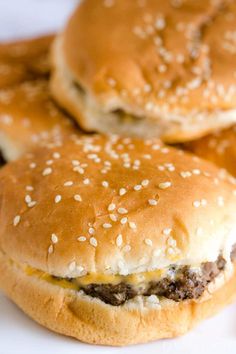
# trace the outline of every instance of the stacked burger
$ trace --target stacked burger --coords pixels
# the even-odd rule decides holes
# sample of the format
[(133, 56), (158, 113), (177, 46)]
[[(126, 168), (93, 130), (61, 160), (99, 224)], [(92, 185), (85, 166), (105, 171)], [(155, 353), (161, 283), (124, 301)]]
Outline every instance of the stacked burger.
[(50, 37), (0, 46), (0, 146), (6, 165), (0, 169), (0, 286), (9, 297), (33, 319), (52, 330), (89, 343), (112, 345), (125, 345), (178, 336), (185, 333), (202, 320), (214, 314), (236, 298), (235, 264), (236, 258), (236, 182), (235, 178), (236, 68), (236, 3), (232, 0), (200, 1), (182, 0), (83, 0), (62, 32), (54, 38)]

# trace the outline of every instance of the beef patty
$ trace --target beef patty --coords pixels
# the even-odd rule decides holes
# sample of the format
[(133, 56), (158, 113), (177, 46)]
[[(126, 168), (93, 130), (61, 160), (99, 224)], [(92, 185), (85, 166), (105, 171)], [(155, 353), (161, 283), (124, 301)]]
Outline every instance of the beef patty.
[[(93, 283), (82, 287), (77, 286), (79, 290), (83, 290), (86, 294), (99, 299), (106, 303), (114, 306), (118, 306), (124, 304), (128, 300), (133, 298), (137, 295), (141, 295), (145, 296), (156, 295), (160, 297), (164, 297), (179, 302), (188, 299), (196, 299), (201, 296), (209, 283), (214, 280), (225, 267), (226, 263), (221, 254), (215, 262), (208, 262), (202, 263), (201, 267), (196, 270), (188, 266), (173, 266), (169, 268), (166, 276), (157, 281), (151, 281), (146, 284), (141, 284), (137, 286), (124, 282), (117, 284), (97, 284)], [(236, 245), (234, 245), (231, 254), (231, 259), (232, 261), (236, 260)], [(76, 282), (76, 279), (67, 279), (72, 282)]]

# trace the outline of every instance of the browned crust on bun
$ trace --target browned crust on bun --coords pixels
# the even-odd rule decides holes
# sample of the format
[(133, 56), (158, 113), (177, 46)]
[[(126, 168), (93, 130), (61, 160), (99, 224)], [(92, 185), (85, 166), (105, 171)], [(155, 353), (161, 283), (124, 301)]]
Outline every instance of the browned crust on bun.
[(236, 4), (232, 1), (200, 1), (188, 0), (175, 7), (171, 1), (160, 1), (150, 0), (143, 3), (136, 1), (116, 0), (109, 6), (102, 0), (84, 0), (77, 9), (68, 23), (64, 31), (57, 40), (52, 53), (52, 59), (54, 70), (51, 83), (52, 93), (59, 103), (74, 116), (84, 129), (89, 131), (112, 132), (142, 136), (161, 136), (165, 141), (172, 142), (186, 141), (200, 137), (218, 128), (226, 128), (236, 121), (236, 105), (235, 64), (236, 54), (233, 37), (236, 14)]
[(25, 81), (12, 87), (6, 88), (0, 90), (0, 148), (4, 157), (8, 161), (15, 160), (25, 153), (30, 151), (37, 146), (42, 146), (49, 143), (53, 143), (58, 144), (69, 135), (79, 133), (73, 123), (65, 113), (61, 111), (51, 98), (48, 85), (48, 80), (44, 79), (36, 79), (38, 80)]
[(23, 81), (30, 80), (37, 78), (44, 78), (49, 76), (50, 67), (49, 56), (48, 54), (50, 46), (54, 38), (54, 35), (47, 35), (45, 36), (12, 42), (0, 43), (0, 89), (23, 82)]
[(203, 158), (213, 162), (220, 167), (225, 169), (231, 173), (232, 175), (236, 177), (236, 125), (226, 130), (217, 131), (201, 139), (195, 140), (184, 145), (184, 148)]
[(94, 344), (120, 346), (146, 342), (164, 338), (170, 338), (182, 335), (194, 327), (201, 321), (216, 313), (235, 299), (236, 291), (236, 278), (235, 274), (220, 288), (207, 296), (206, 300), (175, 302), (169, 301), (160, 308), (140, 308), (137, 304), (130, 308), (122, 307), (112, 307), (92, 298), (77, 292), (57, 287), (37, 278), (30, 277), (12, 264), (0, 252), (0, 287), (26, 314), (42, 325), (56, 332), (73, 337), (81, 341)]
[[(235, 241), (235, 207), (236, 203), (235, 180), (226, 174), (222, 175), (214, 165), (182, 151), (167, 147), (158, 140), (123, 139), (116, 136), (95, 135), (74, 137), (58, 146), (53, 145), (43, 149), (36, 150), (25, 157), (1, 169), (0, 188), (0, 247), (13, 260), (54, 275), (64, 277), (76, 277), (87, 273), (126, 274), (144, 272), (163, 268), (173, 264), (180, 265), (198, 265), (203, 262), (215, 261), (221, 252), (227, 260), (232, 246)], [(117, 244), (117, 236), (122, 234), (123, 244)]]

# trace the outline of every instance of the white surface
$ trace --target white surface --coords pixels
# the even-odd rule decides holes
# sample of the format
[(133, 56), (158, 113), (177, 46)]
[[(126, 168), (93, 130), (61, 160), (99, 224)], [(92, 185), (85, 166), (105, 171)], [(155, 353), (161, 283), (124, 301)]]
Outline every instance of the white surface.
[[(221, 354), (236, 353), (236, 305), (231, 306), (217, 316), (203, 323), (193, 331), (184, 337), (173, 340), (166, 340), (153, 343), (125, 348), (111, 348), (86, 345), (69, 338), (64, 337), (50, 332), (35, 323), (26, 316), (12, 303), (0, 294), (0, 354), (53, 354), (104, 353), (155, 354), (199, 354), (208, 353)], [(53, 31), (62, 27), (65, 20), (75, 4), (77, 0), (0, 0), (0, 40), (5, 40), (19, 38)]]
[(77, 0), (0, 0), (0, 41), (7, 40), (14, 38), (20, 38), (51, 32), (61, 28), (77, 2)]

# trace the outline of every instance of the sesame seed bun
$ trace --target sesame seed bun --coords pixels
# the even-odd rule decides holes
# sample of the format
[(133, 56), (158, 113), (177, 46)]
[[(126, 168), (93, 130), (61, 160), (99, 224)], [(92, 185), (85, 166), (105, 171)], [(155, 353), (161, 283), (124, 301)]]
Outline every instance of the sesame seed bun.
[(46, 36), (40, 37), (14, 42), (0, 43), (0, 89), (20, 83), (27, 80), (31, 80), (37, 78), (45, 78), (49, 76), (50, 67), (48, 51), (51, 44), (54, 38), (54, 35), (50, 35)]
[(77, 130), (72, 122), (65, 113), (60, 110), (51, 99), (48, 86), (48, 81), (45, 79), (39, 79), (37, 80), (27, 81), (5, 89), (0, 89), (0, 149), (5, 159), (9, 161), (17, 159), (25, 153), (31, 150), (36, 146), (41, 146), (49, 143), (53, 143), (59, 145), (64, 138), (73, 133), (77, 134)]
[[(122, 140), (116, 137), (97, 136), (91, 137), (85, 136), (55, 147), (38, 150), (22, 159), (2, 169), (0, 184), (1, 218), (0, 236), (1, 248), (16, 261), (29, 264), (33, 267), (58, 276), (73, 277), (92, 272), (119, 274), (128, 274), (166, 267), (172, 264), (197, 264), (208, 261), (215, 261), (221, 251), (228, 252), (228, 236), (232, 234), (236, 226), (235, 215), (236, 194), (234, 180), (226, 175), (221, 175), (218, 169), (209, 163), (180, 151), (163, 146), (159, 141)], [(117, 237), (122, 234), (122, 244), (117, 248)], [(54, 243), (51, 236), (56, 234), (58, 242)], [(176, 240), (175, 246), (170, 246), (170, 239)], [(81, 241), (80, 236), (84, 236), (85, 240)], [(150, 245), (145, 241), (151, 240)]]
[(65, 29), (57, 38), (53, 46), (52, 59), (54, 69), (51, 81), (51, 89), (54, 96), (61, 106), (71, 113), (83, 128), (88, 131), (112, 132), (145, 137), (158, 136), (168, 142), (181, 142), (200, 137), (218, 128), (226, 128), (236, 122), (236, 89), (235, 80), (236, 76), (235, 65), (236, 55), (234, 34), (236, 14), (236, 5), (234, 1), (197, 1), (191, 0), (179, 2), (167, 1), (132, 1), (118, 0), (110, 1), (84, 0), (70, 19)]
[(60, 144), (60, 141), (68, 135), (77, 132), (76, 128), (66, 114), (59, 109), (51, 98), (48, 85), (48, 79), (50, 67), (48, 58), (49, 48), (54, 36), (47, 36), (12, 43), (0, 44), (0, 145), (0, 149), (4, 157), (7, 161), (14, 160), (20, 157), (21, 155), (39, 145), (43, 145), (47, 143), (52, 143)]
[(53, 146), (37, 149), (23, 158), (0, 169), (0, 286), (23, 310), (40, 323), (58, 332), (75, 337), (83, 341), (100, 344), (123, 345), (176, 336), (184, 333), (202, 319), (214, 313), (235, 296), (235, 282), (229, 281), (233, 277), (232, 268), (228, 268), (213, 281), (198, 300), (185, 300), (178, 303), (163, 298), (158, 304), (149, 303), (144, 296), (138, 296), (115, 308), (82, 292), (66, 288), (45, 280), (43, 274), (65, 279), (82, 278), (87, 275), (118, 276), (138, 275), (142, 272), (152, 271), (175, 265), (199, 266), (202, 262), (215, 262), (220, 254), (229, 262), (232, 245), (236, 243), (235, 234), (235, 206), (236, 202), (235, 181), (226, 174), (222, 175), (214, 165), (182, 151), (167, 147), (158, 140), (143, 140), (96, 135), (90, 136), (72, 137), (58, 147)]
[(184, 301), (179, 303), (169, 300), (157, 308), (150, 306), (141, 298), (132, 302), (127, 306), (114, 307), (76, 291), (62, 288), (48, 283), (38, 278), (31, 278), (14, 265), (0, 252), (0, 286), (11, 299), (28, 315), (36, 321), (49, 329), (61, 334), (73, 337), (81, 341), (94, 344), (121, 346), (146, 342), (164, 338), (172, 338), (184, 334), (206, 318), (214, 315), (224, 307), (235, 300), (236, 290), (236, 277), (235, 272), (230, 279), (225, 278), (225, 284), (212, 293), (208, 292), (205, 296), (205, 300), (191, 301)]
[(217, 165), (229, 171), (232, 175), (236, 177), (236, 125), (228, 129), (219, 131), (218, 131), (205, 137), (201, 139), (195, 140), (186, 144), (185, 144), (184, 148), (188, 150), (201, 157), (213, 162)]

